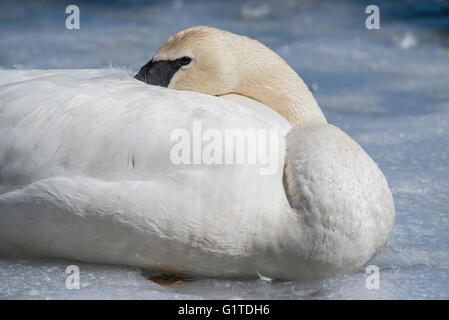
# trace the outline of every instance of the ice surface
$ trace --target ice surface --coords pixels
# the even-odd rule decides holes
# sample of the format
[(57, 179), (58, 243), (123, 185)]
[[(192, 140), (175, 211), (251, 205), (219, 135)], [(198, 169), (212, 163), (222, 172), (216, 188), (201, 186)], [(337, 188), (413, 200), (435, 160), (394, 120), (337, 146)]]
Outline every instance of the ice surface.
[[(209, 298), (364, 299), (449, 298), (449, 12), (449, 3), (445, 1), (376, 1), (381, 13), (381, 30), (367, 30), (364, 24), (367, 1), (218, 1), (177, 1), (146, 2), (142, 1), (115, 1), (111, 4), (98, 1), (78, 1), (81, 13), (81, 29), (74, 31), (65, 30), (65, 6), (70, 3), (44, 1), (0, 2), (0, 68), (96, 68), (112, 65), (137, 69), (149, 60), (156, 49), (172, 34), (189, 26), (202, 24), (215, 26), (258, 39), (275, 50), (316, 90), (315, 95), (330, 122), (340, 127), (362, 145), (382, 169), (393, 191), (396, 207), (396, 223), (388, 246), (368, 264), (376, 264), (381, 270), (380, 290), (368, 290), (365, 286), (366, 275), (363, 269), (355, 274), (317, 281), (277, 282), (201, 279), (167, 287), (160, 286), (148, 280), (145, 272), (131, 267), (93, 265), (70, 261), (0, 260), (0, 298), (49, 299), (111, 298), (124, 299), (136, 298), (161, 299)], [(66, 290), (64, 269), (71, 264), (78, 264), (81, 272), (81, 289)]]

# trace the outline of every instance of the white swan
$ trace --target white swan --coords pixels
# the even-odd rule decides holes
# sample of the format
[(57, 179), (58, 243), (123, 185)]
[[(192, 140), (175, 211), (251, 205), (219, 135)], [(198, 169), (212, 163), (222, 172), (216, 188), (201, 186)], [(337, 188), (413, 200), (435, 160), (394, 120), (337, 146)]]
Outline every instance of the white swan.
[[(134, 79), (126, 71), (100, 70), (0, 71), (0, 255), (9, 255), (66, 258), (84, 261), (133, 265), (167, 272), (218, 277), (255, 277), (259, 274), (272, 278), (295, 279), (310, 279), (358, 270), (386, 244), (394, 222), (394, 204), (387, 182), (377, 166), (358, 144), (336, 127), (328, 124), (312, 95), (297, 74), (275, 53), (255, 40), (210, 27), (194, 27), (181, 32), (169, 39), (135, 77), (145, 82), (166, 86), (175, 90), (148, 85)], [(176, 129), (184, 129), (191, 134), (194, 121), (201, 121), (202, 128), (212, 128), (222, 132), (226, 129), (277, 129), (282, 134), (276, 139), (280, 146), (275, 174), (260, 175), (261, 164), (173, 164), (169, 155), (176, 142), (169, 138)]]

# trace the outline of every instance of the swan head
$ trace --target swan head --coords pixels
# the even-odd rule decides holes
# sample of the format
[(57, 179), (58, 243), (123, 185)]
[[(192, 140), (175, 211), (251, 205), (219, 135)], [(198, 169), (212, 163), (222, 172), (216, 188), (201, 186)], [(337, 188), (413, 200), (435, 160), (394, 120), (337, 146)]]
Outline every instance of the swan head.
[(181, 31), (170, 38), (160, 47), (149, 62), (140, 69), (135, 78), (149, 84), (162, 86), (177, 90), (183, 90), (194, 91), (217, 96), (233, 92), (236, 86), (236, 78), (232, 71), (233, 67), (235, 63), (233, 54), (234, 52), (226, 42), (230, 40), (228, 35), (224, 31), (210, 27), (198, 26)]
[(232, 93), (242, 95), (260, 102), (272, 108), (286, 118), (293, 124), (303, 121), (322, 122), (326, 121), (312, 94), (299, 76), (290, 68), (286, 62), (270, 49), (256, 40), (211, 27), (205, 26), (197, 26), (182, 31), (169, 38), (157, 51), (149, 62), (143, 66), (135, 76), (136, 79), (152, 85), (157, 85), (177, 90), (183, 90), (199, 92), (205, 94), (219, 96)]

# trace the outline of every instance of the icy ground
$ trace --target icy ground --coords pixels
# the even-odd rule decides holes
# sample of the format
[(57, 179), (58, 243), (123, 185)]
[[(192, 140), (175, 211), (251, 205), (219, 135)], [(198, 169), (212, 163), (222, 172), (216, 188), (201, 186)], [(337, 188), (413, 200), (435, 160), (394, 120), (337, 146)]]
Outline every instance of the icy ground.
[[(81, 30), (69, 31), (65, 29), (65, 8), (70, 2), (58, 1), (0, 2), (0, 68), (97, 68), (111, 65), (136, 69), (148, 61), (154, 51), (172, 34), (189, 26), (202, 24), (215, 26), (258, 39), (277, 51), (315, 90), (315, 95), (329, 121), (339, 126), (361, 144), (379, 165), (385, 174), (393, 192), (396, 206), (396, 223), (388, 246), (368, 264), (376, 264), (380, 269), (380, 290), (368, 290), (365, 286), (366, 275), (363, 269), (357, 274), (310, 282), (275, 282), (202, 279), (166, 287), (160, 286), (146, 279), (145, 273), (131, 267), (92, 265), (68, 261), (0, 260), (0, 298), (49, 299), (145, 298), (154, 299), (214, 298), (369, 299), (449, 298), (449, 1), (294, 1), (180, 1), (154, 1), (146, 5), (141, 1), (115, 1), (111, 4), (95, 1), (77, 1), (81, 11)], [(381, 13), (381, 30), (366, 30), (365, 25), (365, 7), (372, 2), (379, 6)], [(64, 269), (70, 264), (77, 264), (81, 271), (81, 289), (66, 290)]]

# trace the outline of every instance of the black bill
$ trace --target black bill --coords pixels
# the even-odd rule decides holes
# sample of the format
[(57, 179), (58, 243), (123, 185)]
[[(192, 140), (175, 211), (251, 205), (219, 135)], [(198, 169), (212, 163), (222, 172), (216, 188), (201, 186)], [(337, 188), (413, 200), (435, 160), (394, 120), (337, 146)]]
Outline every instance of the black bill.
[(135, 76), (136, 79), (151, 85), (156, 85), (164, 87), (168, 87), (169, 83), (173, 76), (178, 70), (182, 65), (178, 60), (170, 61), (171, 60), (157, 61), (150, 60), (147, 64), (143, 66)]

